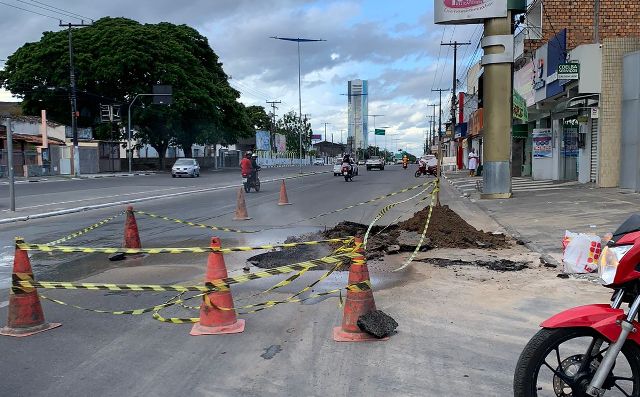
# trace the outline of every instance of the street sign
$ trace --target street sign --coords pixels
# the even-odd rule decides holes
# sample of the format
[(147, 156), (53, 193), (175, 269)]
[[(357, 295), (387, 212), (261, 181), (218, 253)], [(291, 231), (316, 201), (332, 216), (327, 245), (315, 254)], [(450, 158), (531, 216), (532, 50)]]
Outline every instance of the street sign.
[(375, 135), (385, 135), (385, 130), (383, 129), (375, 129)]
[(314, 140), (320, 140), (322, 139), (322, 135), (320, 134), (313, 134), (312, 136), (311, 134), (311, 139)]
[(580, 64), (576, 63), (564, 63), (558, 65), (557, 72), (557, 80), (575, 80), (579, 79)]

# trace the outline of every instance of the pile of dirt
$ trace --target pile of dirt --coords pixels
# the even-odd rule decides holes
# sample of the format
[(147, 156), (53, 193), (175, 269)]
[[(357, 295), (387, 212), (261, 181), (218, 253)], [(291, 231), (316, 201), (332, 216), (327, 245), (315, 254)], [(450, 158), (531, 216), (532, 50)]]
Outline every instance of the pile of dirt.
[[(445, 248), (503, 248), (509, 245), (504, 235), (500, 234), (493, 234), (478, 230), (469, 224), (456, 213), (447, 206), (434, 206), (432, 215), (426, 236), (438, 247)], [(413, 217), (397, 225), (402, 230), (412, 231), (421, 233), (426, 222), (429, 212), (429, 206), (424, 209), (415, 213)]]

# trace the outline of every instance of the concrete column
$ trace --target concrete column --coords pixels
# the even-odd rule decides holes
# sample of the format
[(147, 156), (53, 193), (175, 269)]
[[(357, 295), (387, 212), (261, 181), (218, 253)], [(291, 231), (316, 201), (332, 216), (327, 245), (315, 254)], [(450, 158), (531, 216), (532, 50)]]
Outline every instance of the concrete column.
[(496, 18), (485, 20), (484, 25), (485, 38), (483, 40), (484, 55), (482, 61), (484, 69), (484, 125), (483, 156), (484, 160), (483, 171), (483, 187), (482, 198), (511, 198), (511, 169), (510, 165), (511, 151), (512, 95), (512, 78), (513, 44), (512, 38), (509, 45), (509, 37), (512, 37), (510, 11), (508, 18)]

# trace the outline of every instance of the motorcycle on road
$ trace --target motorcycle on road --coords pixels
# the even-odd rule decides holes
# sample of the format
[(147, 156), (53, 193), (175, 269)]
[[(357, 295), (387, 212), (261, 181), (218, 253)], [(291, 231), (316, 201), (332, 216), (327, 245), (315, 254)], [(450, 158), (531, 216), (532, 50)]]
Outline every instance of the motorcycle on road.
[(345, 164), (343, 164), (341, 172), (344, 177), (345, 181), (346, 182), (353, 181), (353, 167), (349, 165)]
[[(541, 323), (542, 329), (528, 342), (518, 361), (514, 376), (514, 397), (553, 396), (640, 396), (640, 324), (637, 319), (640, 306), (640, 215), (636, 214), (627, 219), (613, 234), (603, 247), (599, 259), (599, 273), (603, 286), (614, 290), (610, 304), (594, 304), (576, 307), (557, 314)], [(597, 255), (598, 247), (594, 246), (592, 252)], [(627, 311), (620, 307), (624, 304), (628, 305)]]
[(437, 177), (437, 166), (425, 166), (423, 167), (419, 167), (415, 174), (414, 174), (416, 178), (417, 178), (423, 175), (431, 175), (435, 177)]
[(249, 193), (253, 187), (257, 193), (258, 192), (260, 191), (260, 180), (258, 174), (258, 170), (256, 170), (252, 173), (248, 174), (242, 174), (243, 180), (243, 185), (245, 192)]

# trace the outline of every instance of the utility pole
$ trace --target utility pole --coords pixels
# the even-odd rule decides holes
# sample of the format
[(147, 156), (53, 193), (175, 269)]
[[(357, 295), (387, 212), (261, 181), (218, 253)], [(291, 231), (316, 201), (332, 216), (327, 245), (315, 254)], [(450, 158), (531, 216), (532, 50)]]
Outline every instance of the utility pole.
[(324, 141), (327, 142), (327, 125), (331, 124), (333, 123), (326, 122), (322, 122), (324, 123), (320, 123), (324, 125)]
[(13, 152), (13, 143), (12, 128), (11, 118), (7, 118), (6, 121), (7, 152), (7, 164), (9, 183), (10, 209), (10, 211), (15, 212), (15, 202), (14, 175)]
[(71, 95), (70, 102), (71, 100), (72, 126), (72, 138), (74, 150), (73, 151), (73, 162), (74, 176), (80, 176), (79, 146), (78, 143), (77, 120), (78, 115), (77, 106), (76, 81), (75, 77), (74, 58), (72, 39), (72, 27), (82, 27), (91, 26), (91, 24), (86, 24), (82, 20), (80, 24), (65, 23), (64, 25), (61, 20), (58, 25), (61, 27), (68, 27), (69, 56), (70, 62), (70, 81)]
[(432, 104), (427, 105), (433, 109), (432, 123), (433, 127), (433, 132), (431, 136), (431, 144), (433, 145), (435, 142), (435, 128), (436, 112), (435, 108), (438, 106), (440, 106), (442, 105)]
[[(442, 179), (441, 178), (442, 160), (442, 92), (449, 91), (445, 89), (433, 89), (431, 90), (439, 92), (439, 105), (438, 128), (438, 135), (437, 156), (438, 164), (437, 168), (438, 180)], [(440, 204), (439, 197), (439, 191), (436, 194), (436, 203), (439, 207)]]
[(471, 45), (471, 42), (459, 42), (455, 41), (453, 42), (445, 43), (441, 43), (441, 46), (453, 46), (454, 50), (453, 76), (453, 83), (452, 97), (451, 112), (452, 128), (452, 132), (454, 131), (456, 123), (456, 119), (457, 87), (457, 48), (460, 46)]
[(275, 147), (275, 142), (272, 141), (275, 140), (275, 134), (276, 116), (277, 104), (281, 104), (281, 101), (268, 101), (267, 99), (266, 103), (271, 105), (272, 109), (272, 111), (271, 116), (272, 114), (271, 138), (272, 142), (271, 143), (271, 149), (273, 150)]

